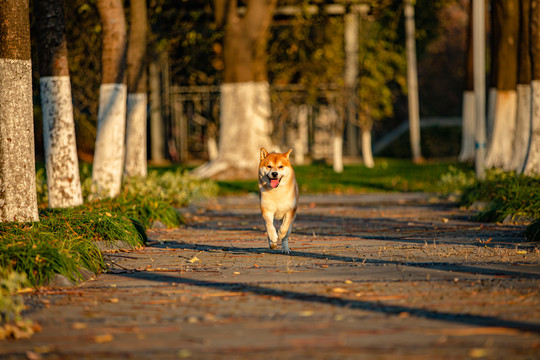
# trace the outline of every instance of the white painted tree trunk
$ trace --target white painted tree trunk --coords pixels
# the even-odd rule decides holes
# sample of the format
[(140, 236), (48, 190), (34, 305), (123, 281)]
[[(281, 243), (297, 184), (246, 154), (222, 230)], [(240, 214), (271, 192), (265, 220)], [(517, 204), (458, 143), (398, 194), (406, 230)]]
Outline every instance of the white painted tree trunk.
[(511, 165), (513, 148), (516, 119), (517, 95), (516, 91), (508, 91), (498, 90), (497, 95), (495, 115), (495, 121), (493, 125), (493, 131), (486, 155), (485, 164), (486, 168), (496, 167), (500, 167), (509, 171)]
[(213, 160), (217, 158), (219, 153), (217, 140), (216, 139), (214, 136), (210, 136), (207, 141), (207, 145), (209, 160)]
[(343, 171), (343, 137), (339, 134), (334, 134), (333, 139), (333, 170), (337, 173), (342, 173)]
[(300, 165), (305, 163), (305, 155), (308, 149), (308, 110), (309, 110), (307, 105), (300, 105), (297, 109), (297, 136), (294, 142), (294, 155), (295, 163)]
[(462, 135), (461, 150), (459, 156), (459, 161), (464, 162), (474, 160), (475, 152), (475, 96), (474, 91), (464, 91), (463, 96), (462, 119)]
[(0, 58), (0, 222), (32, 222), (39, 221), (36, 190), (33, 115), (32, 92), (32, 67), (31, 60), (25, 60)]
[(124, 154), (125, 127), (127, 95), (127, 88), (125, 84), (101, 84), (99, 98), (98, 121), (97, 133), (94, 157), (92, 180), (95, 187), (95, 194), (98, 198), (109, 197), (113, 197), (119, 194), (121, 186)]
[(70, 76), (50, 76), (40, 78), (40, 90), (43, 119), (44, 144), (48, 191), (48, 203), (50, 208), (74, 207), (82, 204), (83, 200), (79, 174), (79, 170), (73, 114)]
[(369, 168), (373, 168), (374, 166), (374, 161), (372, 152), (371, 131), (367, 129), (362, 129), (362, 154), (364, 165)]
[(127, 112), (125, 152), (126, 150), (124, 169), (124, 174), (129, 177), (133, 176), (146, 177), (147, 173), (147, 138), (146, 133), (147, 123), (147, 97), (146, 93), (135, 93), (127, 95)]
[(249, 178), (255, 178), (257, 174), (257, 168), (260, 158), (260, 148), (264, 147), (270, 150), (276, 150), (270, 138), (271, 129), (270, 116), (270, 103), (269, 84), (265, 82), (243, 82), (241, 83), (225, 83), (220, 86), (220, 109), (219, 152), (217, 158), (195, 169), (192, 174), (200, 178), (230, 179)]
[(531, 100), (532, 104), (531, 121), (531, 128), (529, 145), (524, 167), (523, 172), (527, 175), (540, 175), (540, 80), (533, 80), (531, 83)]
[(517, 104), (516, 127), (513, 153), (513, 157), (511, 163), (511, 169), (520, 172), (522, 171), (526, 157), (529, 144), (531, 125), (531, 84), (517, 84)]

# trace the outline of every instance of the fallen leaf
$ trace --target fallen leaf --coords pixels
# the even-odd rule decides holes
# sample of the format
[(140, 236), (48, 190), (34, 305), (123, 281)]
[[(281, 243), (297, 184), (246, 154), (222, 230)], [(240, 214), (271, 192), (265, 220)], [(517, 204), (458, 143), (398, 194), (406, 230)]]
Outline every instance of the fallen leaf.
[(348, 290), (341, 288), (337, 287), (339, 288), (333, 288), (331, 291), (335, 293), (347, 293), (348, 291)]
[(201, 262), (201, 260), (196, 256), (193, 257), (193, 258), (189, 260), (190, 263), (194, 263), (198, 261)]
[(352, 284), (354, 283), (350, 280), (345, 280), (344, 283), (347, 284)]
[(28, 360), (40, 360), (44, 358), (39, 354), (35, 352), (29, 350), (28, 352), (27, 350), (25, 354)]
[(300, 316), (305, 317), (309, 317), (313, 315), (314, 313), (314, 311), (312, 310), (304, 310), (299, 313)]
[(79, 330), (86, 329), (88, 324), (80, 322), (76, 322), (72, 324), (71, 328), (75, 330)]
[(471, 349), (469, 353), (469, 356), (473, 358), (478, 358), (485, 357), (489, 354), (488, 353), (487, 349), (481, 348), (473, 348), (475, 349)]
[(232, 273), (235, 275), (239, 275), (241, 273), (236, 271)]
[(104, 343), (113, 341), (114, 338), (112, 334), (102, 334), (104, 335), (100, 335), (94, 336), (94, 341), (97, 343)]
[(110, 298), (109, 301), (111, 303), (118, 303), (119, 301), (119, 299), (117, 298)]

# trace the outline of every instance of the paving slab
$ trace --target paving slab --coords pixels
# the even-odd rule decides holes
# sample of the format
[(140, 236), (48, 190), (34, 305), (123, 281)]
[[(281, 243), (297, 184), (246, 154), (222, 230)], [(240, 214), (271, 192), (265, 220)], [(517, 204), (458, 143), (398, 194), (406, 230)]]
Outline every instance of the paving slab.
[(303, 195), (290, 243), (291, 255), (269, 250), (256, 195), (225, 197), (195, 204), (182, 210), (189, 224), (179, 229), (150, 230), (150, 246), (128, 251), (111, 250), (105, 253), (111, 270), (77, 287), (63, 288), (44, 288), (27, 298), (33, 305), (27, 315), (42, 326), (42, 331), (30, 338), (0, 342), (0, 359), (412, 359), (540, 359), (540, 252), (537, 245), (524, 242), (523, 227), (474, 222), (472, 213), (428, 194), (398, 193), (353, 195)]

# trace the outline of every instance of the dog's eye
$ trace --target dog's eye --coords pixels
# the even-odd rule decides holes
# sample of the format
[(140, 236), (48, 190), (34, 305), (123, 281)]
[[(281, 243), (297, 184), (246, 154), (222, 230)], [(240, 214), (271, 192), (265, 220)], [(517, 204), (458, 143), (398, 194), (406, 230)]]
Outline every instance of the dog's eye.
[(279, 168), (280, 169), (281, 169), (285, 166), (280, 165)]
[(273, 167), (269, 165), (269, 166), (266, 167), (269, 169), (271, 169)]

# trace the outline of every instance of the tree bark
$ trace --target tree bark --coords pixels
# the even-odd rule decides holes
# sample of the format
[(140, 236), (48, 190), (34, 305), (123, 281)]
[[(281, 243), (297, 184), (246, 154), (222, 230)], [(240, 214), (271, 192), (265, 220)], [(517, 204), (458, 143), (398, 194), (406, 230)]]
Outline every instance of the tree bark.
[(420, 137), (419, 101), (418, 98), (418, 86), (416, 57), (415, 36), (414, 7), (413, 0), (406, 0), (405, 3), (406, 48), (407, 56), (407, 67), (408, 101), (409, 111), (410, 135), (411, 149), (413, 162), (418, 163), (424, 161), (421, 154)]
[(517, 69), (519, 22), (519, 7), (518, 0), (495, 0), (493, 4), (495, 9), (496, 21), (499, 30), (495, 39), (496, 55), (498, 66), (492, 71), (496, 71), (497, 91), (493, 129), (487, 149), (485, 163), (485, 167), (501, 167), (507, 170), (511, 167), (514, 137), (516, 122), (517, 96), (516, 92), (517, 80)]
[(29, 8), (28, 1), (14, 0), (5, 0), (0, 3), (0, 222), (26, 222), (39, 221), (36, 190), (35, 171), (33, 116), (32, 91), (32, 70), (30, 44)]
[(124, 149), (126, 114), (127, 92), (125, 81), (126, 28), (124, 11), (121, 0), (98, 0), (97, 5), (103, 29), (102, 72), (102, 82), (100, 89), (98, 116), (98, 124), (94, 157), (92, 180), (95, 187), (95, 193), (97, 197), (113, 197), (119, 194), (121, 186), (124, 157)]
[(277, 0), (251, 0), (247, 1), (245, 14), (240, 18), (237, 7), (237, 0), (214, 0), (215, 22), (225, 30), (223, 58), (224, 62), (223, 81), (221, 85), (219, 150), (217, 158), (193, 171), (194, 175), (203, 178), (254, 178), (259, 160), (259, 147), (273, 148), (270, 136), (271, 131), (270, 114), (270, 97), (266, 66), (266, 46), (269, 26)]
[(530, 44), (530, 0), (519, 0), (520, 11), (518, 57), (518, 73), (517, 96), (517, 104), (516, 127), (513, 155), (510, 168), (518, 172), (522, 171), (526, 156), (530, 137), (531, 123), (531, 75)]
[(130, 7), (131, 22), (128, 42), (127, 59), (127, 85), (128, 89), (127, 110), (126, 137), (126, 152), (124, 170), (125, 176), (138, 176), (145, 177), (147, 174), (146, 133), (147, 107), (147, 76), (145, 63), (147, 18), (146, 0), (130, 0)]
[(532, 77), (531, 86), (531, 99), (532, 103), (531, 122), (531, 129), (528, 150), (523, 170), (526, 175), (540, 174), (540, 1), (536, 0), (532, 0), (530, 4), (531, 8), (530, 15), (530, 49)]
[(152, 61), (149, 66), (150, 103), (150, 156), (153, 163), (160, 164), (165, 162), (165, 133), (163, 120), (161, 110), (161, 85), (159, 71), (158, 62)]
[(485, 16), (485, 0), (473, 0), (473, 54), (474, 76), (475, 108), (475, 174), (478, 179), (485, 179), (485, 168), (484, 163), (486, 139), (485, 108)]
[(473, 66), (473, 47), (472, 30), (473, 26), (472, 5), (472, 1), (469, 5), (469, 17), (468, 32), (466, 56), (465, 79), (465, 88), (463, 94), (462, 117), (462, 133), (461, 150), (459, 156), (459, 161), (465, 162), (474, 160), (475, 150), (474, 146), (475, 126), (474, 79)]
[(43, 130), (48, 192), (49, 208), (68, 207), (77, 206), (83, 203), (82, 192), (80, 182), (74, 121), (73, 116), (72, 100), (65, 32), (64, 4), (63, 0), (40, 0), (36, 3), (36, 18), (38, 31), (39, 47), (40, 90), (43, 118)]
[(353, 8), (344, 15), (344, 26), (345, 60), (344, 83), (346, 97), (345, 102), (346, 111), (348, 152), (350, 156), (356, 156), (358, 147), (356, 119), (357, 90), (358, 66), (358, 51), (359, 47), (358, 43), (359, 21), (359, 13)]

